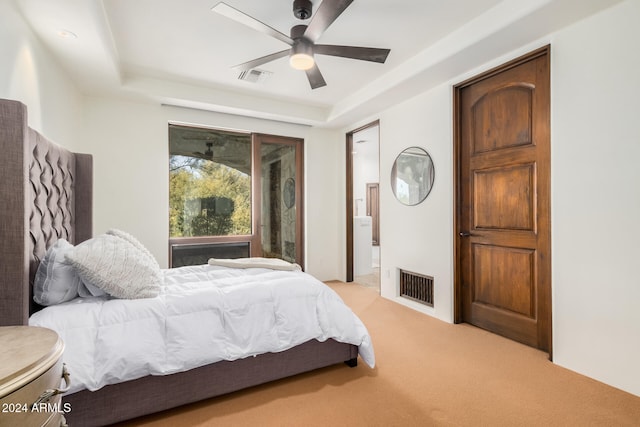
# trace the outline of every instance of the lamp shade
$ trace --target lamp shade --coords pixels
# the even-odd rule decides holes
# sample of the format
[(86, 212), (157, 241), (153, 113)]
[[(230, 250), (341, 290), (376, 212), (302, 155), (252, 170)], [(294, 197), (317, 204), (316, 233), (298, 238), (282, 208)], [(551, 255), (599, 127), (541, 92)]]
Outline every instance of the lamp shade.
[(315, 62), (313, 57), (307, 54), (301, 53), (299, 54), (295, 54), (291, 55), (289, 61), (292, 68), (299, 70), (307, 70), (313, 67)]
[(312, 45), (304, 39), (298, 39), (292, 47), (289, 61), (292, 68), (299, 70), (307, 70), (313, 67), (315, 63), (313, 52)]

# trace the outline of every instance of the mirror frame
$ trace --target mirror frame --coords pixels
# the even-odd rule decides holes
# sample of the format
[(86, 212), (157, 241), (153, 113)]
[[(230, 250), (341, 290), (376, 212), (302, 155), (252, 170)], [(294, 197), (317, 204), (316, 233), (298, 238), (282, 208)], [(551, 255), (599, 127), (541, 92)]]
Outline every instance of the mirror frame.
[[(435, 169), (433, 159), (423, 147), (413, 146), (405, 149), (397, 156), (393, 164), (391, 175), (391, 183), (392, 191), (396, 199), (405, 206), (414, 206), (423, 202), (432, 191), (435, 179)], [(426, 182), (424, 189), (418, 188), (414, 190), (418, 190), (417, 198), (412, 201), (406, 200), (397, 194), (398, 181), (402, 181), (399, 177), (398, 170), (399, 166), (405, 167), (407, 166), (414, 169), (418, 169), (422, 168), (422, 172), (412, 172), (415, 181), (419, 187), (421, 182)], [(413, 199), (410, 193), (409, 200)], [(411, 193), (411, 187), (407, 190)]]

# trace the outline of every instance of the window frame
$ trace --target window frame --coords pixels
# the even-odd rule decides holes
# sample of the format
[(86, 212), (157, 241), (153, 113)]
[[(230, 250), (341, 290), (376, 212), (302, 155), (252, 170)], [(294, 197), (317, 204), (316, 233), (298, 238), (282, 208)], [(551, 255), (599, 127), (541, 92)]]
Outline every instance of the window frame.
[[(222, 131), (238, 134), (248, 134), (251, 138), (251, 233), (243, 235), (209, 236), (171, 237), (169, 232), (168, 247), (168, 254), (169, 266), (173, 266), (172, 253), (172, 247), (178, 245), (189, 245), (239, 243), (248, 243), (250, 257), (262, 257), (261, 199), (262, 164), (261, 153), (262, 144), (283, 144), (295, 147), (295, 203), (296, 213), (295, 240), (296, 262), (304, 269), (304, 163), (304, 140), (300, 138), (249, 132), (220, 128), (170, 122), (169, 126), (177, 126), (209, 130)], [(169, 148), (169, 157), (172, 152)]]

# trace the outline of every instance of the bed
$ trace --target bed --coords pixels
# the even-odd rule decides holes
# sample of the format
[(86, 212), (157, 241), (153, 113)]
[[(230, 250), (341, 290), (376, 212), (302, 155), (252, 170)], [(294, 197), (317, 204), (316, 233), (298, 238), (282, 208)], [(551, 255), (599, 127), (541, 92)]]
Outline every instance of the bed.
[[(33, 281), (40, 262), (49, 248), (62, 238), (75, 246), (92, 239), (92, 156), (84, 154), (73, 153), (51, 142), (27, 126), (27, 107), (18, 101), (0, 100), (0, 173), (2, 193), (0, 208), (0, 253), (2, 260), (0, 267), (0, 326), (30, 324), (30, 318), (38, 318), (47, 311), (33, 301)], [(358, 344), (341, 342), (337, 339), (325, 337), (321, 339), (310, 339), (284, 350), (270, 351), (246, 357), (193, 366), (165, 375), (152, 374), (121, 382), (107, 381), (108, 385), (99, 384), (94, 391), (84, 389), (63, 396), (63, 401), (73, 409), (64, 415), (70, 425), (92, 426), (110, 424), (213, 397), (316, 369), (336, 364), (356, 365), (359, 351)], [(228, 267), (203, 267), (209, 273)], [(73, 366), (68, 366), (71, 376), (73, 385)], [(68, 349), (74, 342), (66, 342)]]

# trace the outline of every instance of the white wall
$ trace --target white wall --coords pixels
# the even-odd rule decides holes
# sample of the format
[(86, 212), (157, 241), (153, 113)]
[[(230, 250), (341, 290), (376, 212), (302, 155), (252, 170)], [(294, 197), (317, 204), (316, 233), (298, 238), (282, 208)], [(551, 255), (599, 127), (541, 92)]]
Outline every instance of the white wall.
[(553, 341), (555, 363), (640, 395), (640, 278), (637, 273), (637, 263), (640, 259), (640, 170), (638, 163), (640, 152), (639, 100), (640, 96), (640, 27), (636, 24), (640, 15), (640, 1), (633, 0), (605, 11), (555, 35), (552, 41), (552, 201)]
[(0, 98), (18, 100), (28, 106), (29, 125), (52, 140), (72, 150), (78, 150), (78, 120), (82, 106), (82, 96), (70, 79), (30, 30), (19, 13), (15, 10), (10, 2), (0, 0)]
[[(381, 176), (389, 175), (396, 154), (410, 145), (419, 145), (431, 153), (435, 166), (435, 184), (426, 201), (415, 207), (404, 206), (396, 201), (386, 180), (381, 178), (381, 291), (383, 296), (449, 322), (453, 321), (453, 185), (452, 86), (474, 75), (549, 43), (551, 47), (552, 232), (553, 352), (556, 363), (640, 396), (640, 373), (637, 362), (640, 358), (640, 283), (635, 264), (640, 258), (640, 228), (636, 225), (640, 214), (640, 169), (637, 165), (640, 157), (640, 129), (638, 125), (640, 90), (640, 29), (636, 22), (640, 14), (640, 1), (629, 0), (500, 58), (496, 58), (462, 75), (452, 76), (448, 82), (353, 125), (350, 130), (375, 118), (380, 118)], [(432, 309), (397, 298), (397, 268), (433, 275), (435, 279), (435, 305)]]
[(153, 254), (161, 265), (166, 267), (168, 256), (168, 133), (167, 122), (159, 105), (119, 101), (87, 97), (83, 120), (84, 126), (83, 148), (94, 156), (94, 235), (103, 233), (110, 228), (119, 228), (136, 236)]
[[(445, 84), (433, 90), (415, 97), (404, 103), (380, 114), (380, 165), (381, 183), (380, 187), (381, 217), (381, 292), (383, 296), (425, 312), (443, 320), (451, 322), (453, 317), (452, 285), (453, 281), (452, 269), (452, 218), (452, 179), (451, 88)], [(434, 161), (435, 175), (432, 191), (424, 202), (415, 206), (406, 206), (397, 201), (393, 194), (389, 178), (393, 164), (399, 153), (410, 146), (417, 146), (426, 150)], [(398, 297), (397, 281), (398, 268), (434, 277), (434, 309)]]
[(353, 166), (353, 182), (354, 216), (358, 216), (367, 215), (366, 209), (367, 193), (367, 184), (372, 183), (379, 183), (380, 178), (379, 173), (379, 130), (378, 126), (374, 126), (353, 134), (353, 148), (352, 152)]
[(305, 139), (306, 203), (305, 209), (306, 221), (306, 270), (323, 280), (344, 279), (346, 272), (346, 242), (344, 238), (346, 231), (346, 201), (345, 167), (346, 163), (345, 152), (345, 134), (338, 131), (312, 128)]

